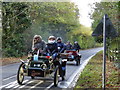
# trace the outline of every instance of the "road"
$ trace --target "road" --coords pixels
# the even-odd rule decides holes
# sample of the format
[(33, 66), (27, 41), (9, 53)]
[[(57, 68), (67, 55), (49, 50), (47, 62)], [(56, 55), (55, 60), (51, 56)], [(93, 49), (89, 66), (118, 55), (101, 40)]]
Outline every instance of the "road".
[(2, 85), (1, 84), (0, 89), (4, 90), (5, 89), (18, 90), (24, 88), (24, 90), (31, 90), (36, 88), (48, 90), (49, 89), (54, 89), (67, 88), (71, 86), (71, 88), (74, 81), (75, 81), (75, 77), (81, 72), (91, 57), (104, 48), (93, 48), (95, 49), (81, 50), (80, 53), (82, 56), (81, 60), (81, 64), (78, 66), (75, 65), (75, 62), (67, 62), (67, 64), (66, 69), (67, 67), (65, 81), (60, 81), (58, 85), (58, 87), (54, 87), (53, 83), (53, 79), (49, 77), (43, 78), (36, 77), (35, 79), (31, 79), (30, 77), (25, 77), (24, 83), (23, 85), (19, 85), (16, 80), (17, 72), (18, 68), (20, 64), (21, 63), (11, 64), (0, 67), (2, 70), (2, 75), (1, 73), (2, 80), (1, 79), (0, 81), (2, 81)]

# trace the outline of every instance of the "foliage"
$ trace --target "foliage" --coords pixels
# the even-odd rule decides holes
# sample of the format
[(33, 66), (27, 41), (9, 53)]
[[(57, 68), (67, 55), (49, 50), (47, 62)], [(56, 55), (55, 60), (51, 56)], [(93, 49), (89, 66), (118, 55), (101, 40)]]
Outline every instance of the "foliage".
[(25, 38), (23, 37), (23, 33), (31, 24), (30, 20), (27, 14), (28, 11), (27, 10), (28, 6), (26, 4), (20, 3), (11, 3), (3, 2), (2, 5), (3, 6), (2, 13), (2, 18), (3, 30), (2, 43), (3, 51), (3, 55), (8, 56), (21, 56), (23, 55), (25, 51), (24, 42)]
[(2, 40), (3, 48), (3, 55), (6, 56), (14, 56), (18, 57), (24, 55), (29, 51), (31, 50), (32, 39), (35, 34), (38, 34), (42, 36), (43, 40), (45, 40), (47, 43), (47, 38), (51, 35), (62, 37), (64, 42), (65, 42), (68, 40), (72, 41), (77, 40), (81, 46), (82, 48), (86, 48), (93, 47), (94, 45), (94, 39), (90, 36), (91, 32), (90, 28), (85, 27), (79, 24), (79, 10), (77, 6), (73, 3), (69, 2), (36, 2), (32, 3), (30, 2), (22, 3), (10, 2), (12, 3), (7, 2), (3, 2), (2, 4), (3, 8), (2, 7), (3, 15), (3, 36)]
[[(31, 3), (31, 8), (32, 6), (31, 10), (32, 9), (30, 13), (31, 17), (34, 19), (33, 26), (30, 26), (34, 28), (34, 30), (40, 34), (43, 33), (42, 38), (43, 36), (43, 39), (47, 40), (48, 36), (50, 35), (59, 36), (63, 37), (63, 40), (67, 41), (65, 40), (66, 36), (66, 33), (70, 31), (71, 29), (76, 28), (76, 27), (79, 23), (78, 21), (78, 17), (77, 13), (78, 15), (77, 7), (72, 3), (59, 3), (53, 2), (49, 3), (45, 2), (47, 3), (38, 3), (34, 5), (34, 3)], [(32, 12), (35, 12), (33, 16), (32, 13)], [(36, 28), (35, 26), (36, 24)], [(38, 31), (39, 29), (39, 33)]]
[[(115, 38), (109, 38), (108, 36), (107, 41), (107, 54), (108, 58), (114, 57), (118, 58), (119, 61), (119, 57), (115, 57), (117, 56), (113, 54), (115, 53), (110, 54), (112, 53), (110, 52), (115, 50), (116, 51), (120, 51), (119, 47), (120, 39), (120, 26), (119, 28), (120, 24), (120, 12), (119, 14), (120, 10), (120, 1), (118, 2), (105, 2), (95, 3), (96, 8), (95, 6), (94, 11), (92, 15), (91, 16), (91, 17), (94, 21), (92, 25), (93, 31), (103, 16), (104, 14), (108, 14), (108, 15), (111, 20), (113, 24), (115, 29), (116, 29), (116, 31), (118, 34), (119, 35)], [(102, 43), (102, 39), (104, 38), (101, 37), (96, 37), (95, 40), (100, 43)], [(118, 56), (120, 56), (119, 54)]]
[(78, 41), (78, 42), (80, 45), (82, 49), (90, 48), (95, 46), (95, 42), (93, 37), (91, 37), (91, 35), (92, 31), (90, 27), (86, 27), (82, 25), (79, 26), (79, 27), (73, 30), (71, 30), (71, 33), (70, 31), (68, 38), (69, 36), (69, 40), (71, 37), (71, 42)]
[[(93, 19), (94, 20), (92, 24), (92, 26), (93, 30), (94, 30), (101, 19), (104, 15), (104, 14), (108, 14), (108, 15), (112, 22), (118, 33), (119, 27), (119, 13), (117, 12), (119, 12), (118, 8), (119, 8), (118, 2), (101, 2), (99, 3), (95, 3), (95, 6), (93, 14), (91, 15), (91, 19)], [(102, 37), (99, 37), (94, 39), (100, 43), (101, 42), (102, 44)]]

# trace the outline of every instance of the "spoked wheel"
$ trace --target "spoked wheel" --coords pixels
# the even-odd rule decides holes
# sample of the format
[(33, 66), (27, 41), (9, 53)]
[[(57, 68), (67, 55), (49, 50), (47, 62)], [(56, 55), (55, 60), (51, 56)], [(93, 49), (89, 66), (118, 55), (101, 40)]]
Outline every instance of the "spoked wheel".
[(59, 81), (59, 66), (56, 66), (55, 72), (54, 75), (54, 86), (56, 87)]
[(22, 84), (22, 83), (24, 79), (24, 73), (23, 66), (24, 68), (24, 63), (22, 63), (19, 67), (17, 75), (17, 81), (21, 86)]

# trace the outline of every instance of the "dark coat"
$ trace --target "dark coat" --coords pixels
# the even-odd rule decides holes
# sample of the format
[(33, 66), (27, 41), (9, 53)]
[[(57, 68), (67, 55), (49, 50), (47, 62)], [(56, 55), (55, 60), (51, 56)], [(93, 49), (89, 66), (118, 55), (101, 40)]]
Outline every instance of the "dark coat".
[(71, 50), (72, 49), (72, 45), (71, 44), (67, 44), (66, 46), (66, 50)]
[(74, 44), (73, 49), (77, 50), (81, 49), (80, 45), (77, 43), (78, 44)]
[(65, 47), (64, 43), (58, 42), (57, 41), (58, 52), (63, 53), (65, 49)]
[(53, 43), (53, 44), (48, 43), (47, 45), (46, 43), (46, 53), (48, 53), (52, 55), (55, 53), (58, 53), (58, 50), (57, 43)]

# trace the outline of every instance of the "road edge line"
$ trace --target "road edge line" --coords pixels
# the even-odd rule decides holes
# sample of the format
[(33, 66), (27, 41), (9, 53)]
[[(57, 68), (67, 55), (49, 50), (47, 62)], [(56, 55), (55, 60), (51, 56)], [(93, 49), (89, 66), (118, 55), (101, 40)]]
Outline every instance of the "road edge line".
[(77, 72), (75, 77), (73, 79), (69, 86), (66, 88), (70, 88), (75, 87), (76, 84), (78, 79), (79, 79), (80, 76), (82, 71), (83, 71), (86, 66), (91, 58), (95, 56), (97, 53), (91, 56), (87, 59), (85, 61), (83, 64), (84, 65), (80, 68), (79, 68), (78, 72)]
[(59, 88), (73, 88), (75, 86), (78, 79), (81, 73), (91, 58), (97, 54), (96, 52), (95, 54), (94, 54), (85, 60), (85, 62), (83, 62), (82, 66), (79, 67), (77, 71), (74, 71), (76, 72), (72, 74), (70, 78), (69, 76), (69, 79), (64, 83), (67, 83), (63, 86), (62, 87), (59, 83)]

